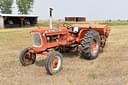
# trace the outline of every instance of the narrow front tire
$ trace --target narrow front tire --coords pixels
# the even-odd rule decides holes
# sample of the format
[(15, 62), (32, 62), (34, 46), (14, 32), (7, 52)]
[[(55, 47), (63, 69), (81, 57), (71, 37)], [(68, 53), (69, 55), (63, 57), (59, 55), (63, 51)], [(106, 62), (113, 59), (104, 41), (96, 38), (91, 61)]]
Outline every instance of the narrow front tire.
[(34, 63), (36, 59), (36, 54), (29, 52), (29, 48), (23, 48), (20, 52), (19, 57), (20, 63), (24, 66), (31, 65), (29, 64), (34, 64)]
[(57, 73), (61, 71), (62, 70), (63, 58), (62, 54), (56, 51), (52, 51), (48, 53), (48, 56), (45, 62), (45, 67), (47, 71), (48, 74), (52, 75)]

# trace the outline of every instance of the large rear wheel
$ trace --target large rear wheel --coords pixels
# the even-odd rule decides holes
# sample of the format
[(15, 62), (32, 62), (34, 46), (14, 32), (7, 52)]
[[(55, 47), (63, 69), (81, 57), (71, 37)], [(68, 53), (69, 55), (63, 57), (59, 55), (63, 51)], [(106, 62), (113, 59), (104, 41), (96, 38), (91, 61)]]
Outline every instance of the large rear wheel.
[(47, 71), (48, 74), (52, 75), (57, 73), (61, 71), (62, 69), (63, 58), (62, 54), (56, 51), (52, 51), (48, 53), (48, 56), (45, 63), (45, 67)]
[(81, 45), (80, 56), (83, 58), (88, 59), (92, 60), (90, 59), (95, 59), (98, 55), (100, 47), (100, 38), (99, 33), (94, 30), (91, 30), (87, 32), (84, 37), (81, 43)]

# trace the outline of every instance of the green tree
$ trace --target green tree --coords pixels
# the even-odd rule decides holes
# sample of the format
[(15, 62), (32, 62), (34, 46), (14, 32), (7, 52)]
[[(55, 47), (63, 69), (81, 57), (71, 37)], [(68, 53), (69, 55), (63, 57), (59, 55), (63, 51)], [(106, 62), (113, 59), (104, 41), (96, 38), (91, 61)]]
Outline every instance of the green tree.
[(1, 13), (6, 14), (11, 14), (12, 12), (12, 8), (13, 0), (0, 0), (0, 7)]
[(18, 10), (20, 13), (21, 14), (27, 14), (32, 11), (31, 8), (32, 10), (34, 0), (16, 0), (17, 5), (18, 9)]

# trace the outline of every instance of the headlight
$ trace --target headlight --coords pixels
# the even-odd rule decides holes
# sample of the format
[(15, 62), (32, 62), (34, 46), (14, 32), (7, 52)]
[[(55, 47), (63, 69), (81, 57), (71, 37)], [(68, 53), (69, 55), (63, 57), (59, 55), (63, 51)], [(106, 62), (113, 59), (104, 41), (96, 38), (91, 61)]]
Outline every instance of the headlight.
[(33, 46), (36, 47), (41, 47), (42, 42), (40, 34), (37, 32), (32, 32), (31, 35), (32, 33), (32, 38)]

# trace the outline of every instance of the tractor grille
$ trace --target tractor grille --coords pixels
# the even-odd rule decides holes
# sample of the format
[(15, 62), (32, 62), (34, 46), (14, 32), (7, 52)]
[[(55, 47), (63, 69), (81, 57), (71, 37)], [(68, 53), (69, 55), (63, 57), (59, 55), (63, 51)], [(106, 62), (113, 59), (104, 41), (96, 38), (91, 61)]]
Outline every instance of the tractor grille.
[(33, 46), (36, 47), (41, 47), (41, 43), (42, 45), (41, 41), (41, 37), (39, 33), (37, 32), (32, 32), (31, 35), (32, 33), (32, 38)]

